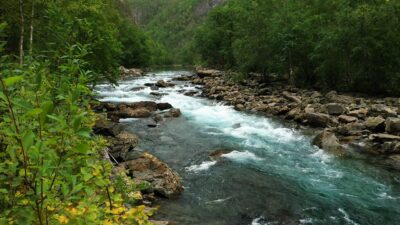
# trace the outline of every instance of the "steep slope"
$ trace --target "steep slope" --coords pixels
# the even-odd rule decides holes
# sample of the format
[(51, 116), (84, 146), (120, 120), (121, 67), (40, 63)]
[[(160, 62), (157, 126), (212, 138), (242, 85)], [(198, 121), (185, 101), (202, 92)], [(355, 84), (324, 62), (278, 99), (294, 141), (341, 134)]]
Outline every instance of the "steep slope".
[(194, 31), (202, 22), (210, 10), (228, 0), (154, 0), (150, 1), (146, 0), (125, 0), (124, 3), (129, 6), (126, 10), (127, 15), (132, 21), (141, 26), (150, 34), (152, 38), (161, 44), (166, 50), (166, 57), (170, 63), (192, 63), (195, 59), (191, 50), (191, 45)]

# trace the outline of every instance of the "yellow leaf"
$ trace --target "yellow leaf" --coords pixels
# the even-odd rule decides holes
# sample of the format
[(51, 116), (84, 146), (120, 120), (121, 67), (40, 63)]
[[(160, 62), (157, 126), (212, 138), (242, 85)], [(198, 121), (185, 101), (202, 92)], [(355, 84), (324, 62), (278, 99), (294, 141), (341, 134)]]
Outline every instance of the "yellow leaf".
[(58, 215), (56, 219), (61, 223), (59, 224), (67, 224), (69, 220), (66, 216), (62, 215)]

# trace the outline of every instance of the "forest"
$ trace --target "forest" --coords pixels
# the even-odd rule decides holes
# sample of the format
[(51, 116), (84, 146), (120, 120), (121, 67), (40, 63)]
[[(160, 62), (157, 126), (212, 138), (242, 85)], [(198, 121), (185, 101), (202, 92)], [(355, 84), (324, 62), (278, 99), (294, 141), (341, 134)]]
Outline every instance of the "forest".
[(251, 79), (254, 74), (261, 74), (267, 84), (269, 75), (273, 75), (297, 87), (327, 91), (332, 90), (373, 96), (400, 97), (400, 1), (392, 0), (223, 0), (59, 0), (55, 1), (37, 0), (0, 0), (0, 204), (0, 224), (150, 224), (149, 217), (153, 214), (126, 197), (126, 191), (135, 192), (140, 191), (140, 185), (125, 186), (119, 182), (111, 182), (111, 165), (104, 160), (106, 140), (93, 134), (93, 127), (98, 117), (93, 109), (96, 105), (93, 87), (105, 81), (115, 84), (120, 78), (120, 66), (128, 68), (152, 68), (169, 65), (185, 65), (212, 68), (240, 73), (243, 80)]

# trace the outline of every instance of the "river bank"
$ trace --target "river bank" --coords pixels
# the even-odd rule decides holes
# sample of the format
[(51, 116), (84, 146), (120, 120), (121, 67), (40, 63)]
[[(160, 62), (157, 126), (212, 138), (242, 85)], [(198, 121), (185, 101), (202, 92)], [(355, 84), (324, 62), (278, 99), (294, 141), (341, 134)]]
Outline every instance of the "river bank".
[(390, 169), (400, 169), (400, 119), (399, 114), (400, 98), (372, 98), (339, 94), (334, 91), (323, 93), (316, 91), (297, 88), (280, 81), (275, 81), (272, 76), (268, 82), (262, 82), (260, 76), (238, 83), (232, 81), (232, 76), (228, 73), (215, 70), (201, 70), (197, 72), (198, 76), (191, 78), (191, 83), (204, 85), (202, 91), (202, 96), (224, 102), (229, 105), (233, 105), (236, 110), (261, 114), (267, 116), (276, 116), (282, 119), (295, 122), (301, 127), (305, 126), (320, 130), (312, 143), (325, 150), (340, 155), (351, 155), (355, 153), (367, 154), (376, 158)]

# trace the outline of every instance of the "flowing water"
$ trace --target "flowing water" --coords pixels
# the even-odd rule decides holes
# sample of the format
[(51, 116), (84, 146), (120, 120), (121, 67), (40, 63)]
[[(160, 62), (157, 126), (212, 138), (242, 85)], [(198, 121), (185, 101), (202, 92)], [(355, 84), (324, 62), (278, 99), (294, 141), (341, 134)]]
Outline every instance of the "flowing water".
[[(328, 154), (310, 144), (310, 137), (277, 120), (235, 111), (231, 106), (226, 106), (203, 98), (185, 96), (181, 90), (197, 90), (197, 87), (184, 82), (173, 81), (179, 85), (171, 88), (161, 89), (157, 92), (168, 94), (161, 97), (150, 96), (150, 88), (132, 92), (133, 87), (144, 87), (144, 83), (154, 83), (159, 79), (169, 80), (177, 76), (191, 73), (184, 71), (161, 71), (134, 80), (122, 81), (116, 88), (106, 84), (98, 86), (99, 99), (103, 101), (120, 102), (132, 102), (146, 100), (161, 102), (168, 102), (182, 111), (182, 117), (170, 120), (155, 128), (147, 128), (148, 120), (123, 119), (126, 127), (139, 135), (141, 139), (140, 147), (159, 157), (179, 173), (183, 180), (185, 191), (178, 199), (161, 201), (161, 207), (157, 214), (158, 218), (174, 221), (180, 225), (242, 225), (285, 224), (372, 224), (383, 225), (400, 224), (400, 177), (398, 172), (391, 172), (378, 166), (367, 164), (365, 160), (343, 158)], [(227, 151), (218, 161), (212, 161), (208, 155), (219, 148)]]

